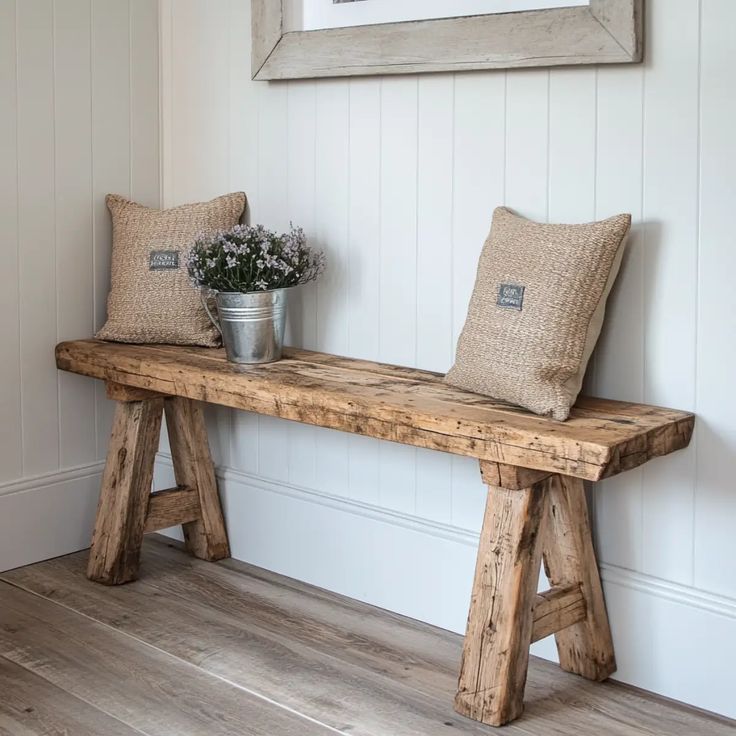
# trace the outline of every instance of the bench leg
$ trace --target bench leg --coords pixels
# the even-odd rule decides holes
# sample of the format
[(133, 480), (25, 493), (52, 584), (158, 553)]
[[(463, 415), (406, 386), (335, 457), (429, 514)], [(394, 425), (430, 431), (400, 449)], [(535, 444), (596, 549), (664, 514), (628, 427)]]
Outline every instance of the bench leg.
[(523, 697), (533, 630), (533, 611), (541, 562), (546, 506), (545, 480), (517, 491), (490, 486), (479, 547), (455, 708), (460, 714), (493, 726), (502, 725), (518, 717), (523, 709)]
[(159, 440), (163, 403), (161, 398), (116, 403), (112, 433), (103, 475), (101, 492), (89, 558), (87, 575), (91, 580), (110, 585), (120, 584), (136, 579), (149, 497), (152, 483), (154, 462)]
[[(229, 556), (229, 546), (201, 406), (196, 402), (180, 397), (165, 397), (147, 390), (107, 383), (107, 396), (116, 401), (115, 416), (103, 479), (87, 572), (91, 580), (110, 585), (122, 584), (137, 579), (143, 534), (179, 524), (183, 526), (187, 547), (197, 557), (208, 560), (218, 560)], [(152, 493), (153, 468), (160, 437), (161, 419), (165, 410), (177, 487)]]
[[(481, 474), (490, 487), (481, 534), (455, 708), (461, 714), (495, 727), (507, 723), (522, 714), (530, 644), (554, 633), (556, 639), (562, 668), (594, 680), (603, 680), (615, 671), (614, 651), (590, 531), (583, 482), (573, 478), (481, 462)], [(536, 594), (541, 558), (552, 587), (544, 593)], [(499, 482), (509, 483), (513, 488), (498, 487)]]
[(201, 404), (179, 396), (165, 399), (166, 420), (177, 486), (196, 490), (199, 502), (199, 518), (184, 523), (183, 527), (187, 548), (198, 558), (213, 561), (229, 557), (230, 553), (227, 534), (221, 507)]
[(548, 535), (545, 540), (543, 555), (546, 573), (552, 586), (579, 585), (585, 602), (586, 616), (580, 621), (555, 633), (561, 668), (596, 681), (604, 680), (616, 670), (613, 645), (590, 529), (583, 481), (565, 476), (552, 476), (549, 481), (548, 489), (550, 518)]

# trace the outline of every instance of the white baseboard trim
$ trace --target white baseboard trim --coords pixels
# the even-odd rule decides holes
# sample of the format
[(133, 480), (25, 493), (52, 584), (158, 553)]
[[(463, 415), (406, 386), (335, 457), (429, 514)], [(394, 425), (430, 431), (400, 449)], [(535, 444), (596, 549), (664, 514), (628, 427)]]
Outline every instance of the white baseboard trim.
[(42, 474), (2, 483), (0, 485), (0, 496), (31, 491), (65, 482), (86, 478), (91, 475), (100, 474), (104, 466), (104, 461), (91, 463)]
[(0, 572), (80, 550), (89, 546), (99, 492), (103, 462), (90, 464), (6, 483), (0, 485)]
[[(479, 535), (471, 531), (229, 468), (218, 469), (233, 557), (459, 633), (463, 633)], [(601, 570), (614, 637), (619, 668), (615, 679), (734, 718), (736, 711), (732, 690), (732, 662), (736, 660), (736, 600), (677, 584), (616, 566), (603, 564)], [(549, 659), (557, 658), (552, 638), (534, 645), (533, 653)], [(171, 458), (160, 456), (157, 469), (163, 485), (171, 482)]]
[[(274, 493), (390, 524), (468, 546), (476, 550), (479, 538), (477, 533), (458, 527), (334, 495), (230, 468), (218, 468), (217, 477), (225, 483), (252, 486)], [(600, 566), (601, 576), (604, 581), (727, 617), (736, 619), (736, 599), (712, 593), (638, 572), (619, 566), (603, 563)], [(170, 457), (161, 454), (160, 459), (166, 465), (171, 466)]]

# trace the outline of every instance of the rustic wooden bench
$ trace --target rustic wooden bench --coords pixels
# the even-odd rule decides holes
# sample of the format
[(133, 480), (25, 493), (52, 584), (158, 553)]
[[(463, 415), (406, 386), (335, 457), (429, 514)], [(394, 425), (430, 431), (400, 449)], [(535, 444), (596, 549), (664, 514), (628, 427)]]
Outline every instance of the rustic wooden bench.
[[(182, 523), (188, 549), (199, 558), (216, 561), (230, 554), (200, 403), (206, 402), (479, 459), (481, 475), (489, 491), (479, 548), (455, 707), (459, 713), (491, 725), (505, 724), (521, 715), (530, 643), (554, 633), (562, 669), (601, 681), (615, 671), (614, 651), (589, 526), (583, 480), (598, 481), (688, 445), (695, 420), (690, 413), (608, 400), (580, 398), (568, 422), (557, 422), (444, 384), (440, 374), (299, 350), (287, 350), (283, 361), (259, 366), (237, 366), (227, 362), (222, 350), (159, 346), (133, 346), (88, 340), (62, 343), (55, 350), (58, 368), (106, 381), (108, 396), (117, 402), (88, 567), (89, 579), (110, 585), (135, 580), (143, 534)], [(163, 412), (166, 416), (177, 487), (151, 494), (153, 468)], [(541, 559), (552, 587), (546, 593), (536, 594)]]

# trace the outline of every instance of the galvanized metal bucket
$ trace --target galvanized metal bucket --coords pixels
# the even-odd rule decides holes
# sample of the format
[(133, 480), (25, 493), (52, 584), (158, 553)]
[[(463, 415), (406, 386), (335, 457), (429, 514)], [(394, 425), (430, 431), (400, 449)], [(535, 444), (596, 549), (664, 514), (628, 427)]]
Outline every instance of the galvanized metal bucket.
[(235, 363), (256, 364), (276, 361), (281, 358), (285, 326), (287, 295), (288, 288), (275, 290), (244, 293), (234, 292), (220, 292), (216, 293), (217, 317), (212, 314), (203, 295), (202, 301), (211, 320), (222, 336), (228, 360)]

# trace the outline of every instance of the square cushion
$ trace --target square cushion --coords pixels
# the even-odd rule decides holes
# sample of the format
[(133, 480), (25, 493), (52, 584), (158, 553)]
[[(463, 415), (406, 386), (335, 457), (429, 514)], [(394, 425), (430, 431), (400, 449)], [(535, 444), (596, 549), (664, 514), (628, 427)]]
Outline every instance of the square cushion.
[(601, 330), (607, 298), (619, 269), (631, 220), (630, 214), (621, 214), (599, 222), (573, 225), (535, 223), (501, 206), (495, 210), (491, 230), (482, 251), (466, 321), (458, 341), (456, 361), (445, 379), (449, 384), (525, 407), (538, 414), (563, 420), (567, 418), (581, 388), (586, 367)]
[(241, 192), (222, 196), (205, 203), (188, 204), (165, 210), (150, 209), (117, 195), (108, 195), (105, 200), (112, 216), (113, 236), (110, 291), (107, 304), (107, 321), (95, 337), (112, 341), (136, 343), (160, 343), (209, 346), (219, 345), (219, 334), (211, 323), (201, 303), (199, 294), (189, 280), (186, 263), (188, 251), (199, 235), (232, 228), (239, 222), (246, 204), (245, 194)]

